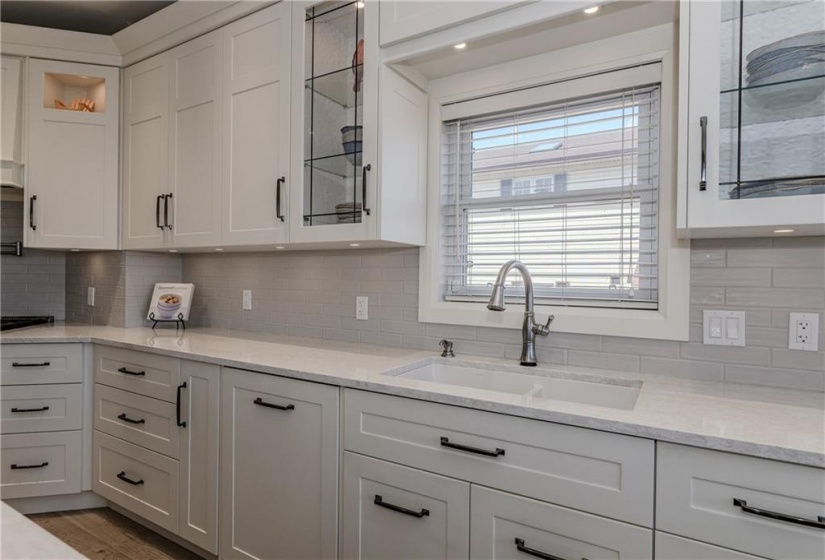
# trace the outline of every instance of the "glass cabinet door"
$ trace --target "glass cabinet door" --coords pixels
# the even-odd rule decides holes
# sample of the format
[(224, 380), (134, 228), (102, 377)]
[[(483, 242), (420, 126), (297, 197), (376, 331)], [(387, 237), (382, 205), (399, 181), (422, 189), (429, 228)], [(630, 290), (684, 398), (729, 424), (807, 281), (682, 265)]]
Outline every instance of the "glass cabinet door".
[(304, 73), (304, 122), (302, 218), (304, 227), (341, 224), (357, 224), (362, 222), (363, 198), (363, 160), (364, 82), (364, 1), (333, 1), (314, 5), (306, 10), (305, 18)]
[(825, 9), (821, 0), (724, 0), (721, 7), (721, 32), (719, 112), (719, 200), (732, 200), (819, 194), (825, 194)]

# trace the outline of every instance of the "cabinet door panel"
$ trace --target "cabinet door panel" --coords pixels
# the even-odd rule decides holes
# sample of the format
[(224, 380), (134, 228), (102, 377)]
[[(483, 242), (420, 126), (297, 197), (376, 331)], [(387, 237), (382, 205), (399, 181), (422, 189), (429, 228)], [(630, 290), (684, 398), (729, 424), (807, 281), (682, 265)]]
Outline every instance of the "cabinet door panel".
[[(344, 456), (343, 555), (345, 559), (374, 560), (404, 560), (467, 559), (469, 551), (469, 527), (470, 485), (465, 482), (346, 452)], [(404, 513), (392, 507), (400, 507), (410, 511)]]
[(757, 560), (757, 557), (704, 543), (656, 531), (655, 536), (656, 560)]
[[(265, 244), (286, 241), (285, 223), (276, 217), (277, 179), (287, 177), (290, 150), (289, 111), (289, 67), (291, 34), (290, 19), (290, 3), (283, 2), (224, 27), (223, 92), (223, 195), (222, 244), (228, 245)], [(288, 193), (284, 186), (281, 201), (284, 215), (288, 202)]]
[(174, 247), (195, 247), (220, 244), (221, 148), (221, 31), (216, 31), (177, 47), (170, 53), (171, 85), (170, 159), (173, 163), (169, 176), (169, 190), (172, 194), (170, 224)]
[(222, 517), (221, 558), (298, 559), (331, 559), (336, 557), (338, 454), (338, 388), (228, 368), (223, 368), (221, 384), (222, 415), (221, 504)]

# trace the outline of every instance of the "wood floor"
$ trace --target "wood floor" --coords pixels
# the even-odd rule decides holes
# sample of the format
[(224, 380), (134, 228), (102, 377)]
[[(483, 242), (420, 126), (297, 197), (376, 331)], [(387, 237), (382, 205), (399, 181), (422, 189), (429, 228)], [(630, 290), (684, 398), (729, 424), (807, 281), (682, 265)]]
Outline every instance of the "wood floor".
[(110, 509), (94, 509), (29, 515), (30, 519), (81, 553), (93, 560), (200, 560), (200, 557), (176, 544)]

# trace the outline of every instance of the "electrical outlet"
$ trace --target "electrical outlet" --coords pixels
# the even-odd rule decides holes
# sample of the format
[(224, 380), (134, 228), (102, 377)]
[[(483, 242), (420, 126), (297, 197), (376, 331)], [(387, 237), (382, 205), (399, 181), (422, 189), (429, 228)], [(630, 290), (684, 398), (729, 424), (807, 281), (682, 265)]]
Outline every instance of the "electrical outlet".
[(819, 314), (815, 313), (790, 313), (789, 320), (789, 339), (788, 348), (799, 350), (814, 351), (818, 351), (819, 327)]
[(368, 297), (364, 296), (356, 296), (356, 320), (368, 320)]
[(93, 287), (88, 287), (87, 290), (87, 305), (92, 306), (96, 305), (95, 304), (95, 288)]
[(242, 290), (242, 310), (252, 310), (252, 294), (251, 290)]

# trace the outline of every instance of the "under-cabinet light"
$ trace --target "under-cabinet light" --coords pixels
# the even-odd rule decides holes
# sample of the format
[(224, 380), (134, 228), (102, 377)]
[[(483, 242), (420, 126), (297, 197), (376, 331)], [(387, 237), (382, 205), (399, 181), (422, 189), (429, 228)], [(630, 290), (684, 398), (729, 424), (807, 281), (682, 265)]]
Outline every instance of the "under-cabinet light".
[(276, 246), (275, 249), (278, 250), (282, 250), (286, 248), (283, 246)]
[(359, 247), (360, 245), (360, 243), (350, 243), (349, 246), (352, 247)]
[(179, 252), (175, 249), (171, 249), (169, 250), (168, 251), (168, 252), (173, 253), (175, 253)]
[(454, 48), (460, 50), (466, 48), (467, 44), (465, 43), (459, 43), (454, 45)]
[(777, 229), (772, 231), (776, 234), (788, 233), (792, 233), (796, 230), (792, 229)]
[(584, 9), (584, 13), (589, 15), (598, 12), (600, 8), (600, 6), (595, 6)]
[(215, 248), (214, 251), (218, 251), (219, 252), (225, 250), (222, 248)]
[(365, 7), (365, 2), (363, 1), (359, 1), (356, 3), (356, 7), (359, 9), (361, 9)]

